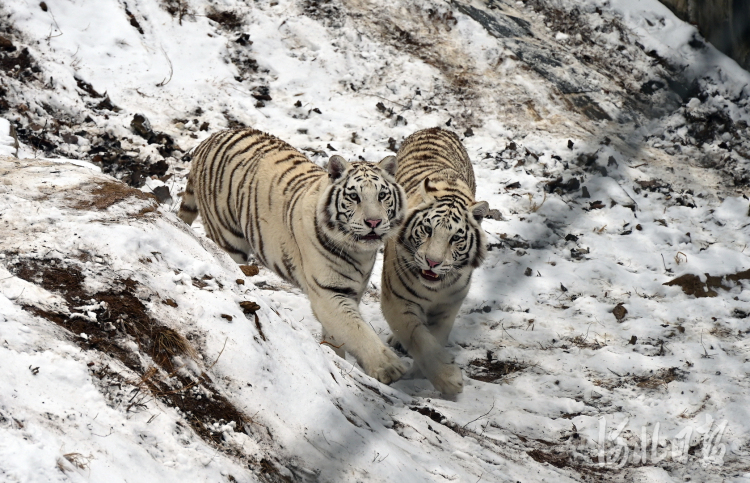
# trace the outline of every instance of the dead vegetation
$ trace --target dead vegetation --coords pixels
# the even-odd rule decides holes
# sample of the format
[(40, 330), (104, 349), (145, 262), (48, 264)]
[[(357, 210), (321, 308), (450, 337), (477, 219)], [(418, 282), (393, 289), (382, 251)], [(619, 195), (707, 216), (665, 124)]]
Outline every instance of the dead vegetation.
[(238, 30), (243, 24), (243, 18), (236, 11), (230, 10), (221, 10), (211, 6), (206, 12), (206, 17), (217, 23), (224, 28), (230, 30)]
[(615, 374), (619, 379), (597, 379), (593, 381), (594, 385), (611, 390), (619, 388), (636, 386), (640, 388), (653, 390), (666, 387), (670, 383), (674, 381), (686, 381), (688, 373), (685, 371), (676, 367), (664, 368), (655, 371), (653, 370), (640, 375), (630, 375), (632, 374), (621, 375)]
[[(126, 381), (138, 389), (139, 393), (149, 394), (164, 404), (181, 409), (195, 432), (206, 441), (228, 451), (223, 445), (222, 432), (216, 428), (231, 423), (236, 431), (245, 431), (252, 420), (235, 407), (215, 386), (206, 372), (191, 377), (175, 371), (177, 356), (197, 360), (198, 354), (190, 341), (177, 331), (162, 324), (151, 316), (137, 294), (141, 287), (132, 279), (115, 277), (108, 290), (91, 293), (86, 290), (84, 269), (68, 261), (15, 257), (8, 265), (8, 269), (18, 277), (62, 296), (67, 304), (67, 310), (47, 311), (35, 306), (25, 306), (25, 310), (50, 321), (69, 331), (70, 338), (84, 350), (96, 351), (118, 360), (139, 377), (136, 381)], [(96, 318), (76, 316), (76, 308), (85, 305)], [(137, 343), (138, 351), (130, 350), (130, 341)], [(137, 408), (140, 400), (134, 398), (130, 407)], [(111, 377), (111, 374), (103, 373), (99, 377)]]
[(516, 361), (502, 361), (493, 358), (492, 354), (488, 351), (486, 359), (475, 359), (469, 363), (468, 374), (470, 378), (484, 382), (501, 382), (508, 375), (524, 370), (529, 367), (528, 363)]
[[(94, 184), (86, 184), (75, 188), (76, 191), (89, 194), (91, 196), (85, 199), (81, 199), (71, 207), (80, 210), (88, 210), (93, 208), (97, 210), (103, 210), (117, 203), (131, 198), (155, 202), (156, 198), (153, 195), (131, 187), (123, 183), (114, 181), (99, 181)], [(156, 204), (154, 203), (154, 210)]]
[(685, 274), (663, 284), (666, 286), (679, 286), (686, 295), (692, 295), (697, 298), (710, 297), (717, 297), (717, 289), (730, 290), (734, 284), (739, 283), (744, 280), (750, 280), (750, 270), (746, 270), (722, 276), (712, 276), (708, 273), (704, 274), (705, 280), (704, 282), (699, 275), (691, 274)]

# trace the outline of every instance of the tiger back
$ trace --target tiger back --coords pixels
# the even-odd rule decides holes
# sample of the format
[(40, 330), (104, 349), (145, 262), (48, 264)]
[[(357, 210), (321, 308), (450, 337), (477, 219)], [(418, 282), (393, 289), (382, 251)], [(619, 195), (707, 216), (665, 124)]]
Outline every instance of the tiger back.
[(439, 128), (417, 131), (405, 140), (397, 154), (398, 168), (396, 179), (406, 190), (409, 208), (406, 219), (397, 237), (386, 242), (382, 280), (381, 309), (394, 334), (394, 342), (399, 342), (414, 359), (416, 369), (429, 379), (438, 390), (447, 394), (462, 392), (463, 382), (460, 368), (454, 364), (444, 348), (459, 309), (469, 290), (473, 269), (479, 266), (486, 255), (486, 237), (480, 225), (489, 208), (487, 202), (475, 202), (476, 181), (468, 154), (455, 134)]
[(372, 271), (377, 251), (383, 241), (396, 234), (405, 216), (405, 194), (393, 177), (397, 168), (396, 158), (390, 155), (377, 164), (364, 162), (349, 163), (340, 156), (330, 157), (327, 171), (313, 163), (287, 143), (269, 134), (248, 128), (216, 132), (194, 150), (188, 182), (178, 216), (190, 225), (201, 213), (207, 234), (238, 263), (244, 263), (251, 253), (264, 265), (286, 280), (301, 288), (309, 298), (313, 312), (323, 326), (324, 337), (334, 346), (341, 346), (338, 354), (348, 351), (356, 358), (366, 373), (385, 383), (397, 380), (406, 369), (398, 356), (382, 343), (370, 325), (362, 319), (358, 306)]

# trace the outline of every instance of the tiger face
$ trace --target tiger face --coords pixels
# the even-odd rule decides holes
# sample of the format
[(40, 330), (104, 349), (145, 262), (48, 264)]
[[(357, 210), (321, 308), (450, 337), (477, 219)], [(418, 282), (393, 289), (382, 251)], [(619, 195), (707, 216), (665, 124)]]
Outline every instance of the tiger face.
[(329, 185), (320, 203), (319, 209), (326, 227), (344, 244), (374, 249), (386, 239), (396, 234), (406, 216), (406, 196), (401, 186), (396, 183), (394, 177), (397, 167), (397, 162), (394, 156), (387, 157), (377, 164), (362, 162), (349, 163), (340, 156), (331, 156), (328, 165)]
[(474, 202), (452, 193), (445, 193), (425, 179), (421, 187), (422, 202), (410, 212), (399, 237), (401, 263), (407, 266), (428, 287), (446, 286), (456, 281), (463, 274), (479, 266), (486, 255), (486, 237), (480, 223), (489, 210), (487, 202)]

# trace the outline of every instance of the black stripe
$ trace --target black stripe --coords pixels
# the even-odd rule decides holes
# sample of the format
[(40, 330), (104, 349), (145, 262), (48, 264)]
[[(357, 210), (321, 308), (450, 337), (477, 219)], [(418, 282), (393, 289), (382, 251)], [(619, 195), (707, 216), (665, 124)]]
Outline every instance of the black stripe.
[(180, 211), (184, 211), (192, 213), (198, 213), (199, 210), (197, 206), (192, 206), (188, 205), (183, 201), (180, 207)]
[(317, 286), (324, 290), (333, 292), (344, 297), (349, 298), (356, 299), (357, 295), (357, 291), (349, 287), (343, 287), (324, 285), (319, 282), (317, 278), (313, 276), (313, 280)]
[(316, 237), (321, 246), (335, 257), (345, 262), (351, 266), (361, 275), (363, 275), (362, 271), (359, 267), (357, 262), (345, 251), (335, 246), (325, 234), (319, 224), (315, 223), (315, 231)]

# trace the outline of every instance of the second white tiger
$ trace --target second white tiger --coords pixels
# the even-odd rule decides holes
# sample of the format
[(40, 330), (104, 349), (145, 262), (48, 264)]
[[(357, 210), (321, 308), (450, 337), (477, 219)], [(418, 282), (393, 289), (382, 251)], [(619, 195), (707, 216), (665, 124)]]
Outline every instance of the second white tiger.
[(208, 138), (195, 150), (188, 182), (178, 216), (189, 224), (201, 213), (208, 236), (224, 249), (239, 263), (245, 262), (250, 253), (280, 276), (301, 288), (310, 299), (312, 310), (324, 328), (324, 338), (341, 347), (337, 351), (341, 356), (345, 350), (354, 356), (367, 374), (387, 384), (400, 378), (406, 369), (396, 354), (383, 343), (368, 323), (362, 319), (358, 306), (371, 274), (377, 251), (383, 241), (396, 233), (405, 216), (405, 193), (392, 178), (397, 168), (396, 158), (390, 155), (377, 164), (362, 162), (349, 163), (339, 156), (330, 157), (327, 172), (310, 161), (293, 147), (271, 135), (250, 129), (219, 132)]
[(397, 182), (403, 186), (408, 196), (409, 212), (398, 237), (386, 242), (382, 280), (382, 310), (397, 340), (414, 359), (417, 369), (432, 382), (436, 389), (447, 394), (458, 394), (463, 388), (462, 372), (444, 348), (460, 307), (469, 290), (473, 270), (480, 265), (486, 254), (486, 237), (480, 225), (489, 208), (488, 203), (474, 201), (476, 187), (472, 166), (464, 148), (455, 134), (438, 128), (417, 131), (406, 139), (398, 152)]

